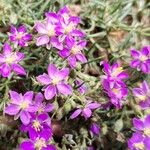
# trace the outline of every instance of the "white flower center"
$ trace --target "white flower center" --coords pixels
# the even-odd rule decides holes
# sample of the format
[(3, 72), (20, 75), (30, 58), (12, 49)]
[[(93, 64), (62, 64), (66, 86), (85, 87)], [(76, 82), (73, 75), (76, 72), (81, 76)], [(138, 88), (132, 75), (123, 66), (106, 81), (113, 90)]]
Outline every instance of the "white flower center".
[(22, 32), (18, 32), (17, 36), (16, 37), (19, 41), (24, 35), (24, 33)]
[(145, 146), (144, 146), (143, 142), (139, 142), (141, 143), (136, 143), (135, 142), (134, 147), (139, 149), (140, 150), (145, 150)]
[(147, 97), (146, 95), (139, 95), (137, 97), (139, 102), (140, 101), (144, 101), (148, 98)]
[(6, 56), (5, 61), (7, 64), (11, 64), (16, 61), (16, 54), (14, 53), (12, 53), (8, 56)]
[(29, 104), (29, 103), (25, 101), (21, 103), (20, 106), (21, 109), (24, 109), (28, 108)]
[(147, 56), (142, 55), (140, 58), (141, 61), (144, 61), (148, 59)]
[(121, 67), (116, 68), (112, 73), (112, 76), (115, 77), (123, 71), (123, 68)]
[(150, 137), (150, 128), (145, 128), (144, 131), (144, 135), (145, 135)]
[(52, 81), (53, 85), (55, 85), (59, 83), (60, 79), (57, 77), (55, 77)]
[(40, 122), (38, 120), (34, 120), (33, 123), (33, 127), (37, 130), (35, 131), (40, 131), (40, 126), (41, 128)]
[(48, 31), (48, 36), (50, 37), (55, 35), (55, 32), (54, 27), (51, 27)]
[(71, 52), (74, 56), (75, 55), (80, 52), (80, 47), (76, 45), (72, 47)]
[(35, 143), (34, 146), (36, 149), (37, 150), (42, 150), (42, 148), (46, 147), (46, 143), (44, 139), (42, 138), (37, 138)]
[(113, 93), (118, 94), (119, 94), (120, 90), (115, 88), (112, 89)]
[(74, 24), (72, 22), (68, 24), (65, 28), (65, 33), (68, 33), (72, 31), (74, 27)]

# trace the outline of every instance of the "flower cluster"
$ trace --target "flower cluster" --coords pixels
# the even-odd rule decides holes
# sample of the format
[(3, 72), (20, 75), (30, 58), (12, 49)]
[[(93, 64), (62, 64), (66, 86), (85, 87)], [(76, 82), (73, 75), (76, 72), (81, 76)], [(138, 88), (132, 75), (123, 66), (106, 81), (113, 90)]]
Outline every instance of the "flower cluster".
[(6, 108), (5, 109), (5, 113), (11, 115), (13, 115), (15, 119), (21, 118), (20, 119), (22, 123), (20, 130), (23, 132), (28, 132), (28, 134), (30, 139), (28, 139), (22, 142), (21, 146), (20, 144), (20, 149), (23, 150), (27, 149), (31, 150), (36, 149), (40, 149), (55, 150), (55, 148), (54, 146), (49, 144), (50, 139), (52, 138), (52, 134), (51, 121), (49, 115), (47, 114), (53, 110), (53, 105), (49, 103), (49, 104), (44, 103), (42, 102), (44, 99), (42, 94), (41, 93), (37, 93), (34, 98), (34, 94), (33, 91), (30, 91), (26, 92), (23, 96), (20, 92), (20, 94), (14, 91), (10, 91), (10, 102)]
[(123, 79), (127, 79), (128, 77), (128, 75), (123, 69), (120, 65), (119, 63), (114, 63), (111, 67), (107, 62), (103, 62), (103, 64), (104, 68), (103, 68), (105, 75), (104, 74), (101, 78), (102, 80), (102, 84), (104, 89), (108, 95), (112, 104), (115, 105), (116, 108), (121, 108), (122, 104), (122, 99), (123, 101), (126, 97), (128, 93), (128, 91), (126, 85), (123, 81)]
[[(10, 90), (6, 88), (6, 96), (8, 90), (9, 92), (10, 98), (8, 103), (5, 108), (4, 112), (10, 116), (14, 116), (14, 120), (20, 119), (21, 122), (20, 131), (24, 132), (28, 135), (28, 139), (23, 140), (19, 147), (20, 150), (56, 150), (56, 146), (52, 145), (53, 135), (51, 119), (56, 116), (55, 112), (51, 118), (51, 113), (54, 109), (54, 104), (51, 102), (56, 102), (54, 98), (60, 98), (61, 102), (56, 104), (61, 107), (62, 105), (61, 111), (70, 99), (75, 101), (77, 97), (79, 103), (73, 112), (70, 108), (74, 105), (73, 101), (69, 102), (69, 112), (72, 111), (70, 119), (74, 119), (80, 116), (84, 117), (84, 120), (91, 119), (92, 121), (89, 130), (92, 136), (98, 136), (101, 131), (99, 124), (94, 119), (95, 110), (102, 106), (99, 102), (88, 100), (89, 96), (88, 94), (86, 95), (87, 88), (82, 80), (79, 79), (78, 73), (75, 72), (75, 77), (72, 78), (73, 75), (78, 62), (84, 63), (88, 62), (83, 51), (85, 48), (87, 43), (85, 39), (85, 35), (78, 27), (80, 22), (80, 18), (76, 16), (72, 16), (67, 5), (56, 13), (50, 12), (45, 13), (45, 20), (38, 22), (36, 22), (34, 28), (38, 32), (34, 39), (37, 47), (46, 46), (47, 49), (56, 50), (59, 57), (66, 62), (62, 65), (58, 65), (48, 62), (47, 72), (36, 76), (36, 86), (42, 86), (41, 92), (35, 94), (34, 91), (26, 91), (25, 94)], [(0, 55), (0, 74), (2, 77), (9, 78), (14, 73), (18, 75), (26, 75), (26, 72), (21, 63), (25, 56), (20, 50), (28, 45), (32, 38), (32, 35), (27, 32), (27, 29), (23, 24), (17, 28), (15, 26), (11, 26), (9, 37), (9, 43), (4, 43), (3, 51)], [(102, 85), (110, 100), (107, 105), (113, 104), (117, 109), (121, 109), (124, 101), (128, 94), (127, 84), (123, 81), (128, 78), (127, 72), (122, 68), (120, 63), (118, 62), (111, 65), (107, 62), (102, 62), (104, 74), (101, 77)], [(136, 131), (128, 141), (128, 147), (132, 150), (150, 150), (150, 115), (145, 116), (147, 117), (141, 119), (137, 118), (133, 118), (133, 124)], [(148, 74), (150, 73), (150, 46), (146, 46), (141, 51), (131, 50), (131, 55), (133, 59), (130, 64), (131, 67)], [(150, 107), (150, 88), (147, 82), (144, 80), (140, 87), (133, 88), (132, 92), (135, 97), (136, 101), (140, 106), (144, 110)], [(18, 50), (13, 50), (10, 45), (10, 42), (13, 46), (13, 48), (17, 48), (22, 47)], [(94, 148), (91, 144), (88, 148), (90, 150), (94, 150)], [(69, 96), (65, 103), (62, 102), (67, 96)], [(78, 96), (76, 94), (78, 90)]]
[(146, 117), (142, 119), (136, 118), (133, 119), (133, 124), (136, 131), (135, 130), (135, 134), (134, 132), (132, 136), (128, 141), (128, 146), (130, 149), (131, 150), (149, 150), (150, 146), (150, 115), (147, 115)]
[(37, 41), (36, 39), (36, 44), (37, 46), (46, 45), (47, 48), (54, 47), (59, 50), (58, 52), (61, 57), (66, 59), (71, 67), (76, 67), (76, 62), (79, 61), (83, 63), (87, 61), (87, 60), (82, 52), (86, 45), (86, 41), (82, 39), (85, 36), (84, 33), (77, 28), (79, 23), (80, 23), (80, 18), (76, 16), (71, 16), (70, 12), (68, 8), (69, 7), (64, 7), (56, 13), (49, 12), (44, 15), (46, 15), (46, 19), (42, 22), (37, 22), (35, 25), (35, 29), (37, 30), (38, 34)]
[(131, 56), (133, 57), (133, 61), (132, 59), (130, 66), (133, 68), (135, 68), (139, 71), (143, 71), (141, 72), (148, 74), (150, 73), (150, 46), (146, 46), (144, 47), (139, 51), (134, 49), (132, 50), (131, 51)]

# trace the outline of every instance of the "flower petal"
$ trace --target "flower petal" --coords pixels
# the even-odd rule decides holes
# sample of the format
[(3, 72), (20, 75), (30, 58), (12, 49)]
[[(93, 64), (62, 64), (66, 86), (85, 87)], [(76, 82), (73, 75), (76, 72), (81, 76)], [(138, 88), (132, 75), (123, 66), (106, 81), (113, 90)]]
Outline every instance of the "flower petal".
[(143, 89), (144, 93), (148, 94), (146, 93), (150, 92), (150, 89), (148, 83), (145, 81), (143, 81), (142, 86), (142, 91)]
[(149, 72), (149, 68), (147, 64), (145, 63), (143, 63), (141, 67), (141, 68), (144, 73), (148, 73)]
[(60, 80), (64, 80), (69, 74), (69, 68), (64, 68), (62, 69), (57, 72), (57, 76)]
[(10, 73), (11, 73), (11, 69), (9, 65), (5, 63), (5, 65), (4, 63), (1, 67), (2, 76), (5, 77), (9, 77)]
[(137, 50), (131, 50), (131, 53), (132, 57), (137, 58), (141, 55), (140, 54)]
[(38, 36), (36, 43), (37, 47), (38, 46), (44, 45), (49, 43), (49, 37), (47, 35), (43, 35), (39, 37)]
[(136, 59), (136, 60), (131, 61), (130, 66), (133, 68), (135, 68), (139, 66), (140, 64), (140, 60)]
[(23, 32), (24, 34), (27, 30), (25, 26), (23, 25), (22, 25), (18, 27), (18, 32)]
[(63, 83), (61, 83), (57, 85), (57, 88), (60, 93), (66, 95), (70, 95), (72, 93), (72, 89), (70, 85)]
[(100, 103), (94, 102), (87, 105), (88, 108), (94, 110), (92, 109), (96, 109), (100, 107), (102, 105), (98, 104)]
[(143, 130), (144, 126), (143, 122), (139, 119), (138, 118), (134, 118), (133, 121), (134, 128), (136, 128), (136, 130)]
[(29, 91), (25, 93), (23, 97), (24, 97), (24, 101), (27, 101), (31, 102), (33, 98), (33, 91)]
[(30, 123), (30, 119), (31, 117), (29, 113), (25, 111), (22, 111), (20, 114), (20, 118), (23, 124), (26, 125)]
[(5, 113), (11, 115), (16, 115), (19, 111), (20, 110), (19, 106), (14, 104), (12, 104), (8, 105), (5, 109)]
[(59, 55), (63, 58), (68, 57), (70, 53), (69, 49), (64, 48), (64, 49), (59, 51)]
[(23, 67), (18, 64), (12, 64), (11, 66), (13, 71), (17, 74), (22, 75), (26, 75), (26, 72)]
[(79, 116), (82, 111), (81, 109), (78, 109), (76, 110), (71, 114), (70, 119), (73, 119)]
[(51, 43), (53, 47), (57, 48), (58, 50), (62, 50), (63, 48), (63, 46), (62, 41), (61, 43), (57, 37), (51, 37), (50, 43)]
[(35, 103), (41, 104), (44, 99), (44, 97), (42, 93), (40, 92), (38, 92), (35, 96)]
[(10, 97), (11, 99), (11, 103), (15, 104), (19, 104), (21, 101), (20, 93), (19, 95), (17, 92), (13, 91), (9, 91)]
[(76, 57), (74, 56), (69, 56), (68, 59), (69, 65), (73, 68), (77, 67), (76, 66)]
[(85, 118), (86, 119), (90, 117), (91, 117), (92, 113), (92, 111), (88, 108), (84, 108), (82, 112), (82, 113)]
[(150, 128), (150, 115), (149, 115), (145, 118), (144, 123), (144, 124), (146, 128)]
[(36, 79), (39, 80), (37, 81), (44, 85), (47, 85), (51, 83), (51, 81), (48, 75), (44, 73), (43, 75), (39, 75)]
[(51, 64), (49, 64), (48, 69), (48, 75), (51, 76), (49, 77), (53, 79), (55, 76), (57, 72), (57, 69), (55, 65)]
[(44, 111), (46, 112), (50, 112), (53, 111), (54, 107), (54, 105), (52, 104), (47, 104), (45, 107)]
[(44, 95), (47, 100), (49, 100), (53, 98), (56, 94), (56, 87), (52, 85), (49, 85), (45, 90)]
[(72, 36), (79, 37), (84, 37), (85, 35), (83, 32), (77, 29), (76, 29), (72, 31), (71, 34)]
[(3, 50), (4, 55), (6, 55), (6, 56), (11, 54), (12, 50), (12, 49), (8, 43), (4, 43)]
[(43, 23), (37, 22), (35, 26), (35, 29), (39, 32), (37, 33), (43, 34), (47, 34), (47, 31), (45, 25)]
[(85, 56), (81, 53), (80, 53), (76, 55), (76, 57), (79, 61), (83, 63), (87, 62), (87, 60)]
[(19, 148), (21, 149), (19, 150), (36, 150), (34, 148), (34, 144), (29, 140), (25, 140), (27, 141), (22, 142)]

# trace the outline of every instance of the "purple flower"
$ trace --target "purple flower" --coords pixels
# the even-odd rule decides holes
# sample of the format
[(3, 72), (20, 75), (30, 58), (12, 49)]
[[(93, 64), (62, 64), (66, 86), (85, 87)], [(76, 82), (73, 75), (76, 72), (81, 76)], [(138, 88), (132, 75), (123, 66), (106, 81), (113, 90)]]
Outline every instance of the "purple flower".
[(59, 14), (60, 23), (58, 25), (57, 29), (58, 29), (61, 34), (62, 32), (63, 38), (65, 38), (70, 36), (77, 37), (84, 37), (84, 33), (82, 32), (78, 29), (77, 30), (77, 26), (80, 22), (80, 18), (76, 16), (72, 16), (71, 17), (70, 12), (67, 6), (65, 6), (65, 7), (60, 10), (59, 9), (58, 16)]
[(84, 84), (84, 82), (83, 84), (81, 80), (76, 80), (75, 82), (78, 87), (79, 90), (81, 94), (85, 94), (85, 93), (87, 90), (87, 88)]
[[(111, 67), (109, 64), (110, 63), (105, 62), (101, 63), (103, 64), (104, 68), (103, 68), (105, 75), (102, 76), (102, 79), (106, 79), (110, 81), (111, 81), (111, 88), (112, 87), (113, 87), (114, 84), (118, 84), (125, 85), (123, 81), (121, 80), (129, 78), (128, 77), (128, 75), (123, 69), (118, 62), (114, 63)], [(116, 82), (112, 82), (113, 81), (114, 81)]]
[(100, 133), (100, 126), (96, 123), (92, 123), (90, 129), (91, 132), (95, 135), (99, 135)]
[(22, 142), (20, 145), (19, 149), (22, 150), (56, 150), (55, 146), (54, 145), (50, 145), (48, 141), (50, 139), (47, 137), (47, 133), (46, 130), (43, 134), (38, 137), (29, 139)]
[[(112, 104), (116, 106), (116, 108), (120, 109), (122, 105), (123, 101), (127, 96), (128, 94), (128, 90), (125, 84), (123, 86), (123, 84), (121, 85), (112, 83), (113, 82), (115, 81), (111, 81), (104, 79), (102, 82), (103, 87), (105, 91), (108, 95)], [(113, 84), (113, 86), (111, 85)]]
[(29, 137), (33, 139), (34, 138), (39, 137), (37, 136), (42, 135), (46, 133), (46, 134), (49, 138), (52, 137), (52, 129), (50, 127), (50, 123), (51, 125), (50, 119), (48, 115), (49, 114), (41, 114), (37, 115), (33, 113), (31, 115), (30, 123), (27, 125), (22, 125), (20, 129), (21, 129), (21, 131), (27, 132), (29, 133)]
[(27, 42), (31, 40), (32, 37), (31, 34), (28, 34), (27, 31), (26, 27), (23, 25), (21, 26), (19, 26), (18, 29), (18, 31), (15, 26), (11, 26), (10, 33), (9, 32), (9, 37), (10, 41), (14, 43), (16, 48), (18, 45), (22, 47), (28, 46), (28, 43)]
[(142, 132), (144, 135), (144, 136), (149, 137), (150, 137), (150, 115), (146, 116), (144, 119), (134, 118), (133, 120), (133, 124), (135, 129)]
[(67, 58), (68, 61), (70, 66), (73, 68), (77, 67), (76, 66), (76, 64), (77, 60), (83, 63), (87, 62), (87, 60), (83, 53), (82, 52), (82, 51), (86, 45), (86, 43), (87, 42), (83, 41), (76, 42), (75, 39), (74, 39), (70, 37), (66, 38), (66, 43), (67, 47), (60, 51), (59, 52), (60, 56), (64, 58)]
[(72, 114), (70, 117), (72, 119), (76, 118), (77, 117), (81, 114), (83, 116), (84, 116), (85, 119), (89, 119), (87, 118), (91, 117), (92, 113), (92, 110), (94, 110), (100, 107), (100, 104), (96, 102), (88, 102), (84, 107), (76, 109)]
[(150, 146), (150, 138), (148, 137), (144, 138), (146, 137), (142, 137), (144, 136), (139, 132), (135, 132), (135, 134), (134, 132), (132, 136), (128, 141), (128, 146), (130, 150), (149, 150)]
[(23, 67), (19, 65), (19, 62), (23, 60), (24, 56), (24, 54), (20, 52), (13, 52), (9, 44), (5, 43), (3, 47), (3, 54), (0, 54), (0, 72), (3, 77), (9, 77), (12, 71), (13, 71), (17, 74), (21, 75), (25, 75), (26, 73)]
[(133, 59), (130, 64), (131, 67), (134, 68), (135, 68), (139, 71), (141, 71), (147, 74), (148, 73), (150, 73), (150, 46), (146, 46), (144, 47), (139, 51), (134, 49), (132, 50), (131, 51), (131, 55)]
[(141, 87), (135, 88), (133, 89), (133, 93), (136, 98), (136, 100), (139, 104), (141, 107), (142, 108), (144, 109), (149, 108), (150, 104), (150, 89), (148, 83), (146, 81), (142, 81), (144, 82), (139, 86)]
[[(53, 13), (48, 13), (46, 14), (47, 18), (45, 22), (44, 20), (43, 24), (42, 22), (38, 22), (35, 24), (35, 28), (37, 31), (39, 35), (37, 39), (36, 44), (37, 46), (46, 45), (47, 45), (48, 48), (52, 43), (52, 45), (55, 44), (53, 45), (57, 44), (54, 42), (58, 42), (57, 38), (55, 36), (59, 35), (59, 32), (57, 31), (56, 24), (58, 24), (59, 21), (58, 18), (57, 14)], [(62, 46), (59, 42), (59, 47), (56, 48), (62, 49)]]
[(48, 113), (52, 111), (53, 111), (54, 107), (53, 104), (49, 103), (48, 104), (44, 101), (44, 97), (42, 93), (38, 92), (40, 93), (38, 93), (35, 95), (35, 99), (34, 103), (36, 103), (33, 105), (36, 105), (38, 114), (44, 113)]
[(33, 97), (33, 92), (31, 91), (26, 92), (24, 95), (20, 94), (18, 94), (18, 93), (14, 91), (10, 91), (9, 94), (10, 92), (10, 98), (11, 100), (9, 105), (8, 103), (8, 105), (5, 109), (5, 113), (10, 115), (14, 115), (17, 120), (20, 116), (20, 118), (22, 122), (22, 123), (26, 125), (30, 123), (31, 116), (30, 114), (31, 112), (35, 112), (36, 111), (36, 107), (34, 106), (32, 101)]
[(64, 95), (68, 95), (72, 93), (72, 89), (70, 85), (66, 83), (66, 78), (67, 78), (69, 74), (69, 70), (68, 68), (64, 68), (60, 70), (57, 69), (55, 65), (51, 64), (48, 67), (48, 74), (39, 75), (37, 78), (38, 82), (39, 82), (43, 85), (45, 85), (44, 90), (44, 95), (47, 100), (51, 99), (58, 93), (60, 93)]

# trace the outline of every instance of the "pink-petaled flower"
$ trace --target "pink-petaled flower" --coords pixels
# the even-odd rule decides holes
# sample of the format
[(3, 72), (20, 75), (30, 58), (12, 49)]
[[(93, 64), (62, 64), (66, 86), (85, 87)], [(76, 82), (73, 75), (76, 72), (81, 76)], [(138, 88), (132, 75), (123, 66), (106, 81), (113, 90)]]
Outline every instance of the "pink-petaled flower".
[(35, 97), (34, 103), (36, 104), (34, 104), (37, 108), (37, 113), (39, 114), (44, 113), (48, 113), (52, 111), (53, 111), (54, 107), (53, 104), (49, 103), (48, 104), (44, 101), (44, 97), (42, 93), (40, 92), (36, 94)]
[(96, 123), (92, 123), (90, 127), (90, 130), (92, 134), (98, 136), (100, 133), (100, 126)]
[(37, 46), (46, 45), (48, 49), (51, 46), (53, 46), (59, 49), (62, 49), (63, 47), (62, 43), (60, 42), (56, 36), (60, 35), (58, 28), (57, 30), (57, 25), (59, 21), (58, 16), (57, 14), (53, 13), (46, 13), (47, 18), (46, 19), (44, 22), (37, 22), (35, 25), (35, 29), (36, 29), (38, 33), (38, 37), (36, 41), (36, 44)]
[(57, 29), (58, 27), (59, 32), (62, 33), (62, 34), (64, 38), (69, 36), (78, 37), (83, 37), (86, 35), (83, 32), (78, 29), (77, 30), (77, 26), (80, 22), (80, 18), (76, 16), (72, 16), (70, 15), (70, 11), (66, 5), (65, 7), (58, 11), (59, 18), (60, 20), (60, 24), (59, 22)]
[(142, 109), (146, 109), (150, 107), (150, 88), (147, 82), (146, 81), (142, 81), (144, 82), (139, 86), (141, 87), (134, 88), (133, 91), (133, 95), (135, 96), (136, 100)]
[(82, 54), (82, 50), (85, 48), (86, 44), (86, 41), (78, 41), (80, 42), (75, 41), (75, 39), (71, 37), (67, 37), (69, 38), (66, 38), (66, 45), (67, 47), (60, 51), (59, 52), (60, 56), (64, 58), (67, 58), (68, 61), (70, 66), (73, 68), (77, 67), (76, 66), (77, 61), (79, 61), (83, 63), (87, 62), (87, 60), (83, 53)]
[(20, 150), (56, 150), (56, 147), (53, 145), (49, 144), (49, 137), (47, 136), (47, 132), (45, 131), (44, 133), (35, 138), (33, 138), (25, 140), (20, 144), (19, 149)]
[(75, 119), (77, 117), (81, 114), (83, 116), (84, 116), (85, 119), (87, 119), (91, 117), (92, 115), (92, 110), (94, 110), (100, 107), (101, 105), (99, 103), (95, 102), (88, 102), (85, 106), (77, 109), (72, 113), (70, 117), (71, 119)]
[(27, 30), (25, 26), (23, 25), (22, 25), (18, 27), (18, 30), (15, 26), (11, 26), (10, 33), (9, 32), (9, 37), (10, 41), (14, 43), (15, 45), (16, 48), (19, 44), (20, 47), (22, 47), (28, 46), (28, 40), (29, 42), (32, 38), (32, 35), (27, 33)]
[(150, 115), (147, 115), (146, 117), (142, 119), (136, 118), (133, 119), (133, 124), (135, 129), (143, 134), (144, 137), (149, 137), (150, 139)]
[(13, 52), (12, 49), (8, 43), (5, 43), (3, 47), (3, 52), (4, 53), (0, 54), (0, 74), (4, 77), (9, 77), (12, 71), (13, 72), (14, 72), (19, 75), (26, 75), (26, 73), (23, 67), (19, 64), (21, 60), (22, 61), (24, 57), (24, 54), (20, 52)]
[(139, 71), (141, 71), (147, 74), (150, 73), (150, 46), (146, 46), (144, 47), (139, 51), (134, 49), (132, 50), (131, 51), (131, 55), (133, 59), (130, 64), (131, 67), (134, 68), (135, 68)]
[[(129, 78), (128, 77), (128, 76), (127, 72), (123, 70), (123, 67), (121, 67), (120, 63), (116, 62), (117, 63), (114, 63), (111, 67), (110, 64), (104, 61), (103, 63), (102, 61), (103, 66), (104, 66), (103, 70), (105, 74), (106, 75), (101, 76), (102, 80), (105, 79), (109, 80), (109, 82), (110, 80), (112, 84), (111, 86), (112, 88), (114, 84), (119, 84), (124, 85), (124, 82), (121, 80)], [(115, 82), (112, 82), (113, 81)]]
[(118, 84), (114, 84), (114, 81), (110, 81), (106, 79), (105, 78), (102, 82), (103, 87), (105, 91), (108, 95), (110, 99), (110, 101), (116, 108), (120, 109), (122, 106), (123, 102), (127, 96), (128, 94), (128, 90), (125, 84), (120, 84), (122, 85)]
[(30, 123), (31, 116), (30, 113), (32, 112), (36, 112), (36, 107), (34, 106), (32, 101), (33, 97), (33, 92), (31, 91), (26, 92), (24, 95), (20, 94), (18, 94), (18, 93), (14, 91), (10, 91), (9, 94), (10, 92), (10, 105), (9, 103), (7, 107), (6, 107), (4, 112), (7, 114), (12, 115), (14, 115), (15, 119), (18, 119), (20, 116), (20, 118), (22, 122), (22, 123), (26, 125)]
[(51, 122), (49, 117), (48, 114), (40, 114), (36, 115), (35, 113), (31, 113), (31, 117), (30, 122), (28, 125), (21, 125), (21, 126), (20, 130), (24, 132), (28, 132), (30, 138), (36, 138), (40, 135), (42, 135), (46, 133), (46, 134), (50, 139), (52, 136), (52, 130), (50, 124), (51, 126)]
[(70, 85), (66, 83), (66, 78), (67, 78), (69, 74), (69, 70), (68, 68), (64, 68), (60, 70), (56, 68), (56, 66), (52, 64), (49, 64), (48, 69), (48, 74), (39, 75), (37, 78), (38, 82), (45, 86), (43, 90), (44, 90), (44, 95), (47, 100), (52, 99), (56, 94), (60, 93), (64, 95), (68, 95), (72, 93), (72, 89)]
[(143, 133), (138, 132), (134, 132), (136, 133), (133, 133), (132, 137), (128, 140), (128, 148), (131, 150), (149, 150), (150, 146), (150, 138), (149, 137), (145, 137), (141, 134)]

